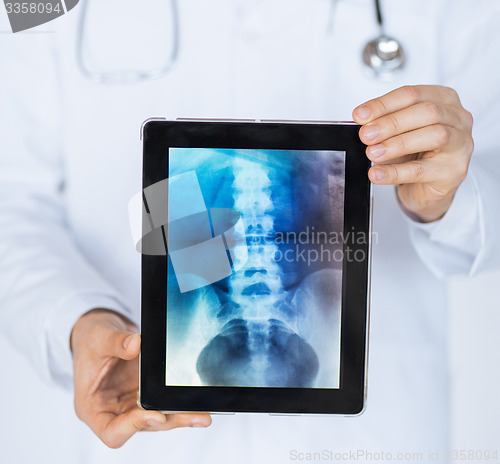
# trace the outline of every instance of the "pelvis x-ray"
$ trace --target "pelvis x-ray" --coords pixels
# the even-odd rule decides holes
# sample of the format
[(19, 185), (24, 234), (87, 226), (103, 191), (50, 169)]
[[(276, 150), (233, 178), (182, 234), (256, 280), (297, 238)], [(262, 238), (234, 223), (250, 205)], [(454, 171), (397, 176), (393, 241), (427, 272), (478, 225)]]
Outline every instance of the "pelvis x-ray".
[[(207, 217), (209, 222), (207, 240), (191, 248), (188, 261), (180, 264), (172, 242), (167, 240), (169, 248), (167, 307), (166, 385), (316, 388), (339, 388), (343, 210), (344, 206), (345, 152), (326, 151), (170, 148), (169, 153), (169, 217), (180, 217), (197, 202), (202, 202), (203, 215), (192, 219), (185, 217), (179, 236), (187, 237), (203, 229), (199, 217)], [(230, 215), (229, 227), (223, 229), (218, 225), (221, 212)], [(208, 269), (200, 281), (196, 268)], [(189, 179), (190, 183), (174, 183), (175, 179)], [(175, 226), (170, 224), (169, 236), (173, 237)], [(170, 188), (178, 188), (172, 196)]]

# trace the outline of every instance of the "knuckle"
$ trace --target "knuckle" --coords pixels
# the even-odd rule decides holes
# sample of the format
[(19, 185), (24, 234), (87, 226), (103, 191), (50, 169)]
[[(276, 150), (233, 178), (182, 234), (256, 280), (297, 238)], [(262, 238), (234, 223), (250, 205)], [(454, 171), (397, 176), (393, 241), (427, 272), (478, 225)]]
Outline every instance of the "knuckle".
[(108, 355), (122, 359), (126, 359), (126, 351), (124, 347), (124, 342), (126, 338), (129, 334), (125, 332), (119, 331), (118, 330), (108, 335), (109, 339), (108, 351), (109, 351)]
[(469, 111), (465, 110), (463, 112), (463, 117), (465, 124), (465, 125), (469, 130), (472, 129), (474, 120), (473, 116)]
[(404, 136), (400, 136), (399, 138), (398, 136), (399, 152), (402, 154), (408, 154), (407, 152), (408, 148), (407, 147), (407, 143)]
[(400, 180), (400, 173), (399, 169), (397, 165), (392, 165), (392, 173), (393, 171), (392, 179), (391, 179), (394, 184), (398, 184)]
[(399, 133), (400, 131), (400, 125), (398, 119), (394, 115), (390, 115), (388, 119), (389, 124), (390, 122), (391, 127), (394, 132)]
[(147, 426), (147, 425), (144, 420), (142, 422), (136, 419), (135, 419), (131, 422), (133, 427), (136, 431), (140, 431), (144, 430)]
[(382, 98), (378, 98), (374, 100), (374, 103), (378, 106), (378, 110), (380, 113), (381, 114), (387, 114), (388, 112), (388, 111), (387, 107)]
[(439, 145), (440, 146), (444, 146), (448, 144), (450, 140), (451, 136), (450, 129), (445, 126), (441, 124), (437, 125), (436, 124), (435, 133), (436, 140)]
[(442, 108), (437, 103), (433, 102), (426, 102), (425, 106), (425, 110), (429, 117), (433, 122), (437, 122), (441, 120), (442, 116)]
[(457, 161), (455, 164), (455, 177), (461, 182), (466, 178), (468, 171), (469, 164), (467, 161), (463, 160), (461, 161)]
[(121, 447), (124, 443), (124, 441), (119, 438), (116, 433), (114, 433), (111, 431), (105, 430), (102, 434), (98, 435), (102, 442), (109, 448), (113, 449), (117, 449)]
[(413, 173), (414, 177), (416, 180), (420, 180), (424, 177), (425, 169), (422, 163), (418, 162), (414, 162), (414, 168)]
[(419, 101), (420, 95), (420, 91), (417, 86), (414, 86), (408, 85), (403, 87), (402, 88), (403, 93), (404, 92), (407, 99), (413, 104)]
[(472, 135), (469, 134), (466, 139), (464, 146), (465, 149), (468, 156), (471, 156), (474, 150), (474, 141)]
[(450, 87), (444, 87), (445, 90), (448, 95), (451, 99), (457, 100), (459, 99), (458, 94), (456, 90)]
[(103, 443), (109, 448), (112, 449), (116, 449), (120, 448), (123, 444), (123, 443), (115, 438), (116, 437), (103, 437), (102, 439)]

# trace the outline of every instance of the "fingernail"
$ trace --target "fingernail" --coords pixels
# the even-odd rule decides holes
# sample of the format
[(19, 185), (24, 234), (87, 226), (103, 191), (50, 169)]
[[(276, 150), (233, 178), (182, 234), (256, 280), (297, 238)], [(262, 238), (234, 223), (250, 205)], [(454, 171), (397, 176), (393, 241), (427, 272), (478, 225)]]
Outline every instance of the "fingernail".
[(375, 159), (381, 156), (385, 153), (385, 148), (382, 144), (378, 144), (368, 148), (368, 154), (370, 157)]
[(191, 427), (199, 428), (203, 428), (207, 427), (206, 425), (199, 423), (195, 423), (194, 425), (193, 423)]
[(377, 182), (379, 182), (383, 181), (386, 176), (385, 171), (381, 169), (377, 169), (373, 171), (373, 176)]
[(158, 419), (150, 419), (147, 421), (147, 425), (152, 427), (156, 426), (160, 426), (164, 425), (164, 421), (162, 421)]
[(360, 106), (362, 107), (358, 107), (355, 111), (355, 113), (358, 119), (362, 121), (368, 120), (371, 115), (371, 112), (368, 107), (364, 106)]
[(362, 137), (370, 140), (373, 139), (378, 136), (379, 132), (379, 130), (377, 126), (366, 126), (362, 128)]
[(124, 341), (123, 343), (123, 347), (125, 350), (127, 349), (130, 342), (130, 341), (135, 334), (130, 334), (132, 335), (127, 336)]

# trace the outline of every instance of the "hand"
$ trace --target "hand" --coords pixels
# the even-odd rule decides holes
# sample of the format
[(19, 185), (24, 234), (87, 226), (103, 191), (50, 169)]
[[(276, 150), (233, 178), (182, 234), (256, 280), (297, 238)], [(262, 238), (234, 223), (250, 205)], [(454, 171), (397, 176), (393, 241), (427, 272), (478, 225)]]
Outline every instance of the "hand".
[(466, 176), (473, 149), (473, 141), (471, 133), (473, 120), (471, 114), (463, 108), (456, 92), (452, 89), (439, 86), (407, 86), (395, 90), (379, 98), (371, 100), (356, 108), (353, 113), (354, 120), (363, 126), (360, 130), (360, 140), (368, 146), (366, 152), (370, 160), (377, 164), (369, 169), (369, 178), (375, 184), (384, 184), (397, 185), (397, 192), (403, 208), (410, 215), (423, 222), (430, 222), (441, 218), (447, 211), (459, 186)]
[(157, 431), (189, 426), (208, 426), (212, 422), (209, 414), (164, 414), (160, 412), (143, 410), (137, 406), (137, 400), (139, 368), (138, 357), (140, 349), (140, 337), (135, 326), (114, 312), (103, 310), (93, 310), (80, 318), (75, 325), (71, 335), (71, 343), (74, 364), (75, 410), (78, 417), (89, 426), (104, 443), (111, 448), (121, 447), (136, 431)]

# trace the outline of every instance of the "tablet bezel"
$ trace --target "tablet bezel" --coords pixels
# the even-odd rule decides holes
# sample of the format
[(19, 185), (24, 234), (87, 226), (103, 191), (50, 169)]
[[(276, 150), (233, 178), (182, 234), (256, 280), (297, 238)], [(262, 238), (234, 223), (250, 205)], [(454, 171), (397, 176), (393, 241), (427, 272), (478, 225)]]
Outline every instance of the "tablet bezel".
[[(340, 389), (311, 388), (172, 386), (165, 386), (167, 290), (168, 256), (142, 255), (141, 337), (139, 405), (143, 408), (168, 412), (197, 411), (220, 413), (249, 412), (284, 414), (359, 414), (364, 410), (368, 323), (370, 242), (349, 244), (352, 250), (362, 249), (367, 259), (361, 262), (344, 260), (342, 286)], [(371, 187), (367, 174), (371, 164), (365, 153), (366, 147), (359, 139), (359, 126), (353, 123), (305, 122), (240, 122), (147, 120), (143, 126), (143, 189), (168, 177), (168, 151), (170, 147), (207, 148), (310, 150), (337, 150), (346, 152), (344, 217), (344, 234), (352, 230), (364, 232), (371, 239)]]

